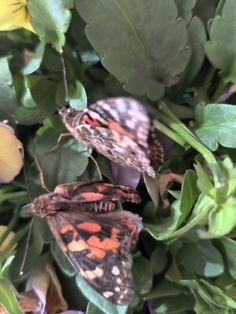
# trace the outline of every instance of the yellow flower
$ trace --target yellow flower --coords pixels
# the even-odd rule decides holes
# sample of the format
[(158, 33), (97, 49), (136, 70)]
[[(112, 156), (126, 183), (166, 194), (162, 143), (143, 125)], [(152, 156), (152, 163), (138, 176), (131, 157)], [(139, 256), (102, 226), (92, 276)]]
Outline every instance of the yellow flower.
[(31, 31), (34, 31), (29, 21), (30, 19), (30, 15), (27, 8), (27, 0), (0, 0), (0, 31), (14, 30), (15, 29), (20, 28), (24, 28)]
[(12, 181), (14, 178), (20, 171), (23, 165), (23, 158), (22, 154), (23, 150), (23, 144), (18, 140), (14, 134), (14, 130), (9, 126), (4, 123), (0, 123), (0, 183), (6, 183)]

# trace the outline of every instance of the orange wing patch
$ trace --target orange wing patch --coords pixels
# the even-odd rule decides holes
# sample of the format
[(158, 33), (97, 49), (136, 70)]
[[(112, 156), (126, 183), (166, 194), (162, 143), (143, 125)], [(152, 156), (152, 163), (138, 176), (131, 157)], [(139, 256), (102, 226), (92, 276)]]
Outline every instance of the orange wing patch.
[(100, 225), (96, 223), (90, 222), (84, 222), (79, 224), (76, 226), (80, 229), (90, 232), (100, 232), (102, 229)]

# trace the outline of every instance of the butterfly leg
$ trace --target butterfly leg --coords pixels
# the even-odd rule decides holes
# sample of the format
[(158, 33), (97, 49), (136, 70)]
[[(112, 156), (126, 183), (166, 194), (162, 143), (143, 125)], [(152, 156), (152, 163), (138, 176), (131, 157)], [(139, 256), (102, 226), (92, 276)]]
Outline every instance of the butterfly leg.
[(47, 192), (51, 192), (46, 185), (44, 178), (43, 171), (39, 162), (38, 157), (37, 159), (36, 155), (33, 156), (36, 164), (36, 166), (39, 172), (39, 176), (42, 188), (46, 190)]
[(71, 133), (69, 132), (65, 133), (60, 134), (59, 138), (58, 136), (57, 144), (49, 151), (45, 153), (47, 154), (51, 153), (58, 149), (60, 143), (62, 139), (66, 137), (71, 136)]

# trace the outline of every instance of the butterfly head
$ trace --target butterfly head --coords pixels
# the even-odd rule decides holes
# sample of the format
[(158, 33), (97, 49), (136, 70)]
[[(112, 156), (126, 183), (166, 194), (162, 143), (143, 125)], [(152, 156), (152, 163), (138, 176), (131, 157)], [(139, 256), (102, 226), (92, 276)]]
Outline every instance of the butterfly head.
[(48, 193), (35, 198), (33, 202), (24, 206), (22, 210), (26, 213), (30, 213), (37, 216), (42, 217), (42, 218), (48, 216), (55, 214), (61, 208), (61, 204), (59, 200), (58, 199), (58, 195), (54, 193)]
[(69, 107), (63, 107), (59, 109), (59, 113), (62, 117), (63, 122), (68, 126), (72, 125), (76, 120), (77, 122), (79, 118), (80, 120), (80, 116), (85, 112), (83, 111), (79, 111), (73, 108)]

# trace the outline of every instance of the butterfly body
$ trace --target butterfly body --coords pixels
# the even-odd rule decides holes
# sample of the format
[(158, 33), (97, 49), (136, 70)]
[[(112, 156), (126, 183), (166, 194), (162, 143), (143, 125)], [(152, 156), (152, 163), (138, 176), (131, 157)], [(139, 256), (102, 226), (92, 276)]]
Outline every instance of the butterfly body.
[[(161, 164), (163, 157), (163, 151), (161, 146), (158, 141), (152, 141), (152, 146), (154, 149), (150, 150), (148, 140), (152, 139), (150, 131), (152, 128), (151, 120), (144, 106), (139, 102), (131, 98), (125, 97), (116, 97), (98, 101), (94, 104), (90, 106), (83, 111), (79, 112), (72, 108), (61, 108), (60, 113), (67, 128), (76, 139), (88, 146), (94, 147), (97, 151), (116, 163), (124, 167), (131, 167), (141, 172), (145, 172), (150, 176), (155, 177), (155, 171), (151, 163), (153, 157)], [(155, 151), (155, 155), (151, 152)]]
[(25, 206), (25, 209), (33, 214), (46, 219), (48, 223), (53, 235), (73, 266), (84, 279), (99, 293), (111, 302), (117, 304), (128, 304), (133, 294), (131, 271), (127, 256), (134, 247), (142, 227), (142, 223), (139, 216), (127, 211), (118, 210), (114, 202), (119, 201), (131, 201), (137, 203), (141, 200), (135, 191), (128, 187), (114, 185), (100, 181), (92, 181), (85, 183), (74, 183), (57, 186), (53, 192), (38, 197), (30, 204)]

